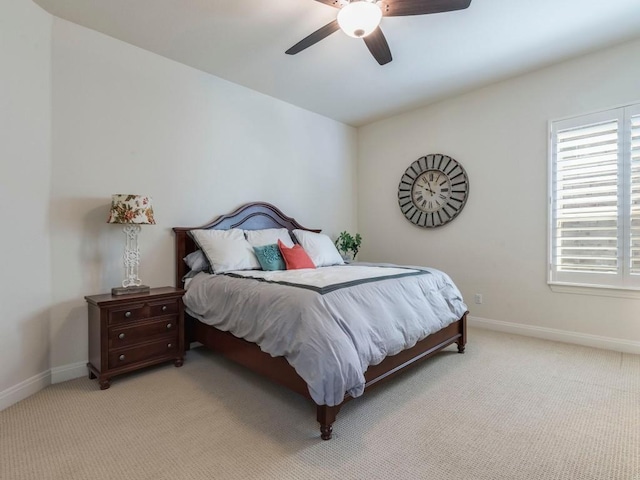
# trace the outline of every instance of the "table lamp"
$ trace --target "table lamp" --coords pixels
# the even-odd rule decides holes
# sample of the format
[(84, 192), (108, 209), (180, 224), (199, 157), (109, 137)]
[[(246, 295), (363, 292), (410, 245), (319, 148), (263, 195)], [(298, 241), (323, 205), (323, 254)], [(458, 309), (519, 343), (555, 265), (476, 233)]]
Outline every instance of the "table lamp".
[(138, 276), (138, 269), (140, 257), (138, 245), (138, 235), (141, 229), (140, 224), (155, 224), (151, 197), (129, 194), (113, 194), (108, 223), (123, 224), (125, 225), (123, 230), (126, 236), (126, 242), (124, 256), (124, 263), (126, 271), (126, 275), (121, 287), (112, 288), (112, 295), (148, 293), (151, 287), (144, 285)]

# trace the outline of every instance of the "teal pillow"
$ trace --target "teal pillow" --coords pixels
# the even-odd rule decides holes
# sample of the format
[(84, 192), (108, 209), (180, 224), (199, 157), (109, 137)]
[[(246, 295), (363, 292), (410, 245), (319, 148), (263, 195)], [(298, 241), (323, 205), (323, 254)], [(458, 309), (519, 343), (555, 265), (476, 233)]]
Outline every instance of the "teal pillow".
[(285, 263), (281, 253), (277, 244), (270, 244), (268, 245), (253, 247), (254, 251), (263, 270), (267, 271), (284, 270), (286, 269)]

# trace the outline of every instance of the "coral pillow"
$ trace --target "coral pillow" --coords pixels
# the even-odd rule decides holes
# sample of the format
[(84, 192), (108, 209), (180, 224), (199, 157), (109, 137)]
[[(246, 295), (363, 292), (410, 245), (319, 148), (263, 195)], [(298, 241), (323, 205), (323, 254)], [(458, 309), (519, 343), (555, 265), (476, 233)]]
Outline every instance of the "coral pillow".
[(278, 246), (284, 259), (287, 270), (295, 269), (316, 268), (313, 262), (303, 248), (299, 245), (294, 245), (293, 247), (289, 248), (278, 239)]

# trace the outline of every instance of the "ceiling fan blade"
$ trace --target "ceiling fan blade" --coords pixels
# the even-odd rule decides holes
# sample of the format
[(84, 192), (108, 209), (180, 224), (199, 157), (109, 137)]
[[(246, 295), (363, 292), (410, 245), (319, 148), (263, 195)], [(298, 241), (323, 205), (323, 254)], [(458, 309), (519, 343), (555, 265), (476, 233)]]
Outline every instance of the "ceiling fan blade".
[(315, 0), (317, 1), (324, 4), (335, 7), (336, 8), (341, 8), (342, 6), (342, 2), (339, 0)]
[(294, 55), (307, 48), (313, 45), (338, 30), (339, 26), (337, 20), (334, 20), (311, 34), (296, 44), (285, 52), (285, 53), (290, 55)]
[(469, 7), (471, 0), (384, 0), (380, 5), (384, 16), (404, 16), (429, 14), (453, 11), (465, 9)]
[(379, 26), (369, 35), (363, 38), (366, 45), (373, 56), (380, 65), (384, 65), (392, 61), (392, 56), (386, 39)]

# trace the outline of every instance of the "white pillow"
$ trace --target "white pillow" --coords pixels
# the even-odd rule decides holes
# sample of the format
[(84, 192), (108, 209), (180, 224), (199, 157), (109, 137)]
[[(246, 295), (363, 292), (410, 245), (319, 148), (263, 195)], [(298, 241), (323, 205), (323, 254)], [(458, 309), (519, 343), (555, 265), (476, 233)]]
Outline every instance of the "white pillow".
[(210, 273), (221, 273), (236, 270), (248, 270), (261, 268), (252, 247), (245, 238), (244, 233), (241, 229), (219, 230), (210, 229), (212, 230), (191, 230), (190, 233), (196, 243), (204, 253), (209, 261), (213, 271)]
[(293, 247), (293, 242), (286, 228), (270, 228), (272, 229), (252, 230), (244, 230), (247, 240), (251, 246), (261, 246), (273, 244), (277, 244), (279, 239), (289, 248)]
[(298, 229), (292, 230), (298, 241), (303, 248), (317, 267), (326, 266), (345, 264), (335, 245), (327, 235)]

